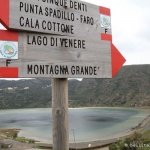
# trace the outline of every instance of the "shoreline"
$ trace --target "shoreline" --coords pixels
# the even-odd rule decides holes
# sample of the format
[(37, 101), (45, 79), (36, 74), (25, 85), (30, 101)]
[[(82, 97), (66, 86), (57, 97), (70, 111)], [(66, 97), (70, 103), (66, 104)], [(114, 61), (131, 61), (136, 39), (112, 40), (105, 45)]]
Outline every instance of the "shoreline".
[[(95, 140), (91, 141), (77, 142), (76, 145), (78, 150), (79, 149), (84, 149), (97, 148), (109, 145), (113, 143), (118, 142), (118, 140), (126, 138), (132, 134), (133, 132), (138, 131), (142, 133), (142, 132), (146, 132), (144, 130), (145, 126), (147, 126), (149, 127), (145, 130), (150, 130), (150, 114), (149, 114), (142, 119), (142, 121), (141, 121), (135, 126), (128, 129), (114, 134), (109, 136), (105, 137)], [(39, 137), (39, 141), (38, 143), (34, 143), (34, 145), (38, 145), (43, 147), (48, 148), (52, 147), (52, 144), (48, 144), (47, 142), (43, 142)], [(76, 147), (75, 148), (75, 143), (69, 143), (69, 147), (73, 149), (75, 149)], [(31, 144), (23, 143), (23, 144), (27, 146), (31, 146)], [(88, 147), (89, 144), (92, 146), (89, 148)], [(16, 143), (16, 141), (13, 142)], [(99, 108), (101, 107), (96, 107)], [(24, 137), (27, 138), (29, 137)], [(13, 143), (12, 140), (11, 142)], [(109, 106), (108, 108), (110, 108)], [(83, 107), (82, 109), (84, 109)], [(17, 130), (19, 130), (18, 128)], [(19, 135), (18, 137), (20, 137)], [(36, 138), (35, 139), (36, 141)], [(9, 139), (8, 140), (9, 142)]]
[[(89, 106), (85, 107), (74, 107), (76, 108), (72, 107), (67, 108), (70, 109), (84, 109), (99, 108), (119, 108), (130, 109), (134, 109), (137, 110), (135, 109), (141, 110), (139, 109), (146, 110), (150, 109), (150, 106), (146, 106), (136, 107), (122, 106), (116, 106), (112, 107), (108, 106), (97, 106), (99, 107), (95, 106), (87, 107)], [(1, 111), (6, 110), (15, 110), (30, 109), (52, 109), (52, 107), (38, 107), (40, 108), (36, 107), (38, 108), (16, 108), (12, 109), (14, 108), (10, 109), (0, 109), (0, 111), (3, 110)]]
[[(149, 115), (141, 121), (136, 127), (131, 127), (133, 128), (128, 129), (128, 131), (126, 131), (120, 132), (108, 137), (102, 138), (97, 140), (91, 141), (80, 142), (76, 143), (76, 145), (75, 147), (75, 143), (69, 143), (69, 147), (73, 149), (77, 148), (78, 149), (88, 149), (97, 148), (110, 145), (111, 144), (117, 142), (122, 139), (124, 139), (130, 136), (133, 132), (137, 131), (141, 132), (144, 131), (144, 127), (148, 126), (150, 131), (150, 115)], [(52, 146), (52, 144), (44, 143), (43, 144), (40, 140), (38, 143), (30, 144), (26, 143), (22, 143), (23, 145), (28, 147), (31, 146), (35, 145), (36, 147), (36, 145), (46, 148), (51, 148)], [(89, 148), (88, 146), (90, 143), (91, 147)], [(14, 143), (18, 142), (14, 140)], [(9, 139), (5, 141), (10, 141)], [(11, 142), (13, 143), (12, 139)], [(17, 130), (19, 130), (18, 128)]]
[[(120, 141), (118, 140), (122, 140), (128, 137), (133, 133), (136, 131), (140, 132), (141, 134), (143, 130), (144, 132), (144, 127), (147, 126), (149, 127), (149, 131), (150, 129), (150, 115), (149, 115), (144, 119), (133, 129), (131, 128), (127, 130), (131, 130), (127, 132), (121, 132), (111, 136), (111, 137), (108, 138), (108, 137), (105, 138), (92, 141), (82, 142), (76, 143), (78, 149), (89, 149), (94, 148), (98, 148), (110, 145), (110, 144)], [(76, 144), (74, 143), (70, 143), (69, 146), (70, 144), (70, 148), (74, 148), (76, 147), (72, 144)], [(89, 144), (92, 146), (89, 148), (88, 147)]]
[[(75, 143), (85, 143), (96, 141), (105, 140), (109, 140), (113, 138), (117, 138), (116, 137), (118, 138), (118, 136), (126, 135), (127, 134), (131, 134), (129, 133), (133, 130), (147, 118), (150, 116), (150, 114), (145, 115), (142, 119), (143, 120), (139, 120), (139, 122), (138, 122), (134, 125), (130, 127), (123, 130), (112, 133), (110, 133), (110, 134), (96, 139), (96, 138), (92, 141), (90, 139), (88, 140), (84, 140), (78, 141)], [(27, 138), (34, 139), (41, 142), (38, 143), (42, 143), (51, 144), (52, 142), (51, 140), (49, 143), (49, 139), (45, 138), (47, 139), (43, 139), (38, 136), (38, 137), (30, 135), (28, 136), (24, 136), (24, 134), (20, 134), (21, 130), (18, 135), (19, 136), (23, 136)], [(113, 109), (115, 108), (120, 109), (118, 108), (122, 109), (122, 108), (123, 107), (104, 107), (107, 108)], [(74, 109), (91, 109), (91, 107), (89, 108), (86, 107), (82, 108), (71, 108)], [(124, 109), (135, 110), (135, 111), (140, 109), (132, 108), (123, 108)], [(93, 109), (104, 108), (102, 107), (93, 107)], [(147, 111), (147, 109), (142, 109), (140, 110), (145, 110)], [(73, 140), (71, 140), (71, 143), (73, 143)]]

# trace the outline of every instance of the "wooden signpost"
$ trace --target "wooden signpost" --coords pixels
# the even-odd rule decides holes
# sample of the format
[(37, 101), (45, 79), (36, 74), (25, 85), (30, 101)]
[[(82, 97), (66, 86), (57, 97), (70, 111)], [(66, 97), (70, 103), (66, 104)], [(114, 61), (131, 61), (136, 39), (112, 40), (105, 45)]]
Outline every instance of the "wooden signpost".
[(69, 150), (69, 140), (68, 117), (68, 82), (67, 78), (113, 78), (125, 62), (124, 58), (112, 43), (111, 26), (110, 9), (75, 0), (32, 0), (28, 1), (18, 0), (0, 0), (0, 21), (8, 30), (4, 31), (0, 29), (0, 78), (22, 78), (27, 77), (31, 78), (42, 77), (49, 77), (53, 78), (52, 85), (52, 104), (53, 126), (53, 150)]

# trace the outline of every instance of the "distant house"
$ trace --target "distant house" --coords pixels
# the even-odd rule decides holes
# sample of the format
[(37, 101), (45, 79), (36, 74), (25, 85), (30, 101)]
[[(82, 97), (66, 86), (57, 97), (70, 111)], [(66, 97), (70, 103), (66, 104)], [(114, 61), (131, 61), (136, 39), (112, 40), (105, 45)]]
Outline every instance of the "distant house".
[(29, 88), (29, 87), (25, 87), (24, 90), (30, 89)]
[(9, 90), (13, 90), (14, 89), (10, 87), (6, 88)]

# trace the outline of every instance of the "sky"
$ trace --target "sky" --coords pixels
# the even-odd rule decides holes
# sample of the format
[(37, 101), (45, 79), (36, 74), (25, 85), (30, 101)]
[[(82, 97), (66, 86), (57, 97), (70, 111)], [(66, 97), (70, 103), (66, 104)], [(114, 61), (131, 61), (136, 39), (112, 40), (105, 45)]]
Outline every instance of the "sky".
[[(145, 1), (139, 0), (82, 0), (84, 1), (93, 4), (106, 7), (111, 9), (111, 23), (112, 31), (113, 43), (118, 49), (121, 53), (126, 59), (126, 63), (124, 65), (145, 64), (150, 64), (150, 28), (150, 1), (148, 0), (143, 0)], [(0, 28), (2, 28), (1, 24)]]
[(150, 1), (148, 0), (143, 0), (145, 1), (139, 0), (88, 0), (84, 0), (84, 1), (98, 5), (110, 8), (111, 10), (111, 19), (112, 29), (113, 43), (127, 60), (125, 64), (125, 65), (142, 64), (150, 64), (150, 28)]

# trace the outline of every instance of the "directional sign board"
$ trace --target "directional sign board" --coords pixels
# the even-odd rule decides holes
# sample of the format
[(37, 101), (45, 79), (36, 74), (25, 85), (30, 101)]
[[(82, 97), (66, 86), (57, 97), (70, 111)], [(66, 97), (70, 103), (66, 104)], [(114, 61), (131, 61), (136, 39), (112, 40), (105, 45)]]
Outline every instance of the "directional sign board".
[(8, 29), (19, 30), (31, 31), (44, 33), (48, 33), (62, 35), (73, 36), (77, 37), (78, 36), (99, 39), (101, 33), (105, 33), (106, 28), (107, 29), (107, 33), (111, 35), (111, 28), (110, 9), (98, 6), (81, 1), (77, 0), (29, 0), (0, 0), (0, 19), (5, 27)]
[[(109, 78), (113, 77), (123, 64), (125, 60), (112, 43), (110, 36), (106, 34), (102, 34), (102, 40), (96, 40), (80, 37), (81, 38), (62, 36), (50, 35), (46, 34), (28, 33), (25, 32), (13, 33), (9, 31), (0, 31), (0, 35), (7, 35), (5, 36), (0, 36), (0, 40), (8, 40), (11, 38), (11, 41), (18, 41), (19, 56), (19, 60), (12, 60), (7, 69), (10, 67), (14, 67), (17, 72), (17, 77), (23, 78), (24, 77), (43, 77), (64, 78)], [(0, 59), (0, 65), (3, 70), (6, 65), (6, 59)], [(2, 76), (2, 71), (0, 75)], [(9, 35), (12, 34), (11, 37)], [(11, 72), (10, 75), (11, 77)]]
[[(10, 31), (0, 31), (0, 76), (4, 78), (7, 74), (7, 77), (43, 77), (66, 78), (111, 78), (116, 74), (125, 61), (125, 60), (112, 43), (110, 9), (76, 0), (32, 0), (28, 1), (20, 0), (0, 0), (0, 20), (5, 27)], [(12, 69), (15, 70), (13, 75), (11, 75)], [(10, 52), (9, 55), (3, 53), (6, 53)]]

